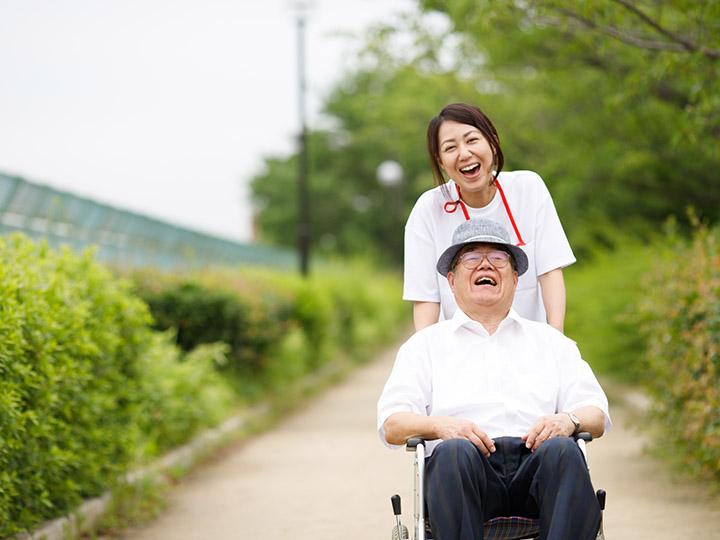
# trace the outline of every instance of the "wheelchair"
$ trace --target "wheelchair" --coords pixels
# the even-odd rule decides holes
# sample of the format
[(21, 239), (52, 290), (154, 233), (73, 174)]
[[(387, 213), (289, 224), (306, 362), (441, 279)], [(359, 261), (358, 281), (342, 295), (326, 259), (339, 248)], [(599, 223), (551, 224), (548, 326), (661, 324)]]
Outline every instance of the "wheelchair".
[[(432, 533), (429, 523), (425, 516), (424, 495), (425, 440), (417, 438), (407, 440), (406, 447), (407, 452), (414, 452), (413, 467), (413, 507), (413, 540), (432, 540)], [(517, 516), (497, 517), (484, 523), (484, 540), (536, 540), (539, 536), (539, 519)], [(392, 540), (400, 540), (409, 539), (408, 528), (401, 523), (401, 504), (399, 495), (392, 495), (391, 500), (396, 522), (392, 532)], [(598, 489), (596, 494), (601, 510), (601, 516), (600, 525), (596, 540), (604, 540), (603, 523), (602, 513), (605, 509), (606, 493), (603, 489)], [(585, 459), (586, 464), (588, 463), (586, 443), (592, 441), (592, 434), (583, 432), (577, 435), (575, 439)]]

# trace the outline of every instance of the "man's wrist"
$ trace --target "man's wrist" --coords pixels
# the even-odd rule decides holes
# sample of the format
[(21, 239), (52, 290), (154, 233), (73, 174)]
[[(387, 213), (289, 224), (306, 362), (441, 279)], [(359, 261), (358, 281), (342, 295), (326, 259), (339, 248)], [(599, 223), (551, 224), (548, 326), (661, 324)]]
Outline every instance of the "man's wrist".
[(572, 412), (567, 411), (563, 413), (569, 418), (572, 423), (573, 427), (573, 431), (571, 432), (570, 436), (576, 436), (580, 431), (581, 423), (578, 417)]
[(429, 431), (431, 435), (429, 438), (432, 439), (442, 439), (442, 431), (441, 427), (442, 425), (441, 421), (441, 417), (429, 416), (428, 419), (429, 420), (428, 425)]

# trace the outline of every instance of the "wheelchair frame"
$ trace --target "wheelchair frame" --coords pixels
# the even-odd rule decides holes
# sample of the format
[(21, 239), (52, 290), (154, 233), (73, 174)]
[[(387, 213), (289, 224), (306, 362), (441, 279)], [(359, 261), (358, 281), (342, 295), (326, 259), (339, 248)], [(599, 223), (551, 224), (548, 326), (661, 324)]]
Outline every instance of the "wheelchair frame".
[[(414, 452), (413, 467), (414, 471), (413, 478), (413, 525), (414, 533), (412, 539), (417, 540), (433, 540), (426, 535), (426, 517), (424, 513), (424, 499), (425, 453), (425, 440), (418, 438), (410, 438), (406, 444), (406, 451)], [(601, 510), (601, 518), (600, 525), (596, 540), (605, 540), (603, 529), (603, 522), (602, 513), (605, 507), (606, 493), (603, 489), (598, 489), (596, 494)], [(586, 465), (588, 462), (586, 443), (592, 441), (592, 434), (585, 432), (577, 434), (575, 439), (585, 459)], [(533, 535), (494, 537), (506, 540), (536, 539), (539, 535)]]

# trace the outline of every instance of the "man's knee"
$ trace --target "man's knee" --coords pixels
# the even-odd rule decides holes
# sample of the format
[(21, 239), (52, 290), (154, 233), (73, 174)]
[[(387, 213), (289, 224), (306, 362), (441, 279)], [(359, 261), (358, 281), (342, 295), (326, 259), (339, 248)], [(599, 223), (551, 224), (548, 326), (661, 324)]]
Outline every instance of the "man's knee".
[(459, 452), (467, 454), (471, 454), (477, 451), (475, 445), (466, 439), (447, 439), (436, 446), (433, 452)]
[(481, 472), (483, 468), (482, 463), (484, 458), (475, 445), (466, 439), (448, 439), (437, 445), (433, 450), (432, 458), (436, 466), (446, 471), (450, 468), (459, 471), (470, 471)]
[(557, 437), (546, 440), (537, 450), (538, 456), (543, 462), (566, 469), (570, 468), (587, 470), (583, 455), (576, 442), (571, 437)]
[(451, 439), (445, 440), (440, 443), (434, 448), (433, 453), (438, 456), (454, 456), (473, 457), (479, 452), (473, 443), (466, 439), (455, 438), (457, 439)]

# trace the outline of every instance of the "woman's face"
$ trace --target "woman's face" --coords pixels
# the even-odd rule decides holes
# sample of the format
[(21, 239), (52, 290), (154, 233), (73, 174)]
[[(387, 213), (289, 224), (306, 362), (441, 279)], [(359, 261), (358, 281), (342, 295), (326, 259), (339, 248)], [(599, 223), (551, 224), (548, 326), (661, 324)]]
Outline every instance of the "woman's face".
[(442, 168), (460, 187), (463, 196), (481, 195), (490, 192), (493, 180), (492, 173), (494, 162), (494, 157), (491, 147), (479, 129), (474, 126), (460, 123), (450, 120), (446, 120), (439, 126), (438, 135), (439, 160)]

